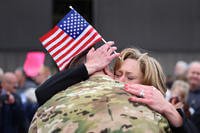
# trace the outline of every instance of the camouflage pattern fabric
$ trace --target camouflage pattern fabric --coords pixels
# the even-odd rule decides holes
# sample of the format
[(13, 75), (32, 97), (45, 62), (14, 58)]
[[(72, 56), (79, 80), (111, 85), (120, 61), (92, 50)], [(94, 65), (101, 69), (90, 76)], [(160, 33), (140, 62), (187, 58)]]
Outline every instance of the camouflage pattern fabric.
[(160, 133), (171, 132), (169, 125), (166, 119), (162, 116), (156, 112), (151, 110), (147, 107), (143, 105), (139, 105), (138, 103), (131, 103), (127, 100), (131, 95), (127, 93), (123, 90), (123, 84), (117, 82), (106, 76), (93, 76), (88, 80), (77, 84), (68, 88), (68, 89), (57, 94), (48, 101), (38, 109), (32, 121), (31, 125), (29, 129), (29, 133), (56, 133), (60, 132), (65, 133)]

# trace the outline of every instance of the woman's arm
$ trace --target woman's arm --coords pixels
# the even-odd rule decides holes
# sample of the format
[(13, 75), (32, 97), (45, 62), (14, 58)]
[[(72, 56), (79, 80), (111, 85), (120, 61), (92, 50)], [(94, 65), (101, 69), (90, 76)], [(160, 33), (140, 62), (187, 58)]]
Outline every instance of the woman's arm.
[[(161, 114), (166, 117), (170, 124), (173, 132), (176, 133), (182, 132), (183, 133), (196, 133), (198, 132), (196, 128), (191, 122), (191, 121), (186, 118), (184, 114), (180, 109), (176, 110), (176, 108), (170, 103), (166, 100), (159, 90), (152, 86), (141, 85), (137, 84), (133, 85), (127, 85), (126, 83), (125, 87), (125, 91), (126, 91), (136, 96), (131, 97), (129, 100), (133, 102), (137, 102), (142, 103), (148, 106)], [(141, 96), (141, 92), (143, 89), (143, 97), (134, 97), (137, 96)]]
[(77, 67), (73, 68), (72, 68), (65, 70), (62, 71), (57, 73), (50, 78), (37, 88), (35, 92), (39, 106), (43, 104), (54, 95), (59, 92), (63, 90), (72, 85), (82, 81), (88, 79), (89, 76), (86, 68), (84, 64), (81, 65)]
[[(125, 85), (125, 90), (130, 93), (134, 95), (136, 95), (132, 97), (129, 100), (133, 102), (137, 102), (142, 103), (148, 106), (154, 110), (158, 112), (167, 118), (170, 123), (171, 124), (175, 127), (178, 127), (182, 125), (183, 123), (182, 119), (178, 112), (176, 110), (174, 106), (166, 100), (159, 90), (158, 90), (152, 86), (148, 86), (144, 85), (135, 84), (133, 85)], [(141, 91), (143, 91), (143, 97), (140, 97), (141, 94)], [(134, 97), (136, 96), (140, 96), (138, 97)]]

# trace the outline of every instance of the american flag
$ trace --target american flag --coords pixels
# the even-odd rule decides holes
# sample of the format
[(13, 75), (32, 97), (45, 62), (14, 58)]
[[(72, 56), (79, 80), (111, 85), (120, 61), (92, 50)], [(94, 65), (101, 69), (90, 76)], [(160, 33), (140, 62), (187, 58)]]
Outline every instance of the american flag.
[(73, 9), (71, 9), (71, 10), (56, 26), (43, 36), (40, 39), (40, 40), (45, 48), (53, 58), (57, 65), (59, 69), (59, 70), (63, 70), (69, 63), (72, 59), (74, 57), (86, 49), (102, 39), (102, 38), (99, 34), (82, 16), (77, 12)]

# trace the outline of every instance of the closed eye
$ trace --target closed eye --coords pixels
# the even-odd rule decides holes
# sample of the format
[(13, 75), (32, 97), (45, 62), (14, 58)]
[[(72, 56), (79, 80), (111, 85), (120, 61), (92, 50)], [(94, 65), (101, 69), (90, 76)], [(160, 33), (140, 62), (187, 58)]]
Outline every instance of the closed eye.
[(127, 79), (130, 80), (134, 80), (138, 78), (134, 76), (133, 76), (128, 76)]

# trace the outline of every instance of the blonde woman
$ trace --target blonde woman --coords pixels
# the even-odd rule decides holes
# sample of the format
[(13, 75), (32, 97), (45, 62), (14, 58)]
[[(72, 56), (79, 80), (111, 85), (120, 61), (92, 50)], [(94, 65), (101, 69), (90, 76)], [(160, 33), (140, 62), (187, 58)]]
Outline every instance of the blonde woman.
[(122, 51), (120, 56), (116, 61), (114, 68), (114, 71), (115, 79), (127, 83), (136, 84), (140, 84), (153, 86), (156, 88), (164, 95), (166, 91), (165, 82), (165, 76), (161, 67), (159, 63), (152, 57), (148, 56), (148, 54), (146, 53), (141, 53), (138, 49), (132, 48), (127, 48)]
[(125, 89), (125, 90), (134, 95), (130, 99), (130, 101), (135, 102), (139, 102), (145, 104), (154, 110), (165, 116), (173, 126), (177, 127), (181, 126), (183, 122), (181, 117), (173, 106), (169, 102), (164, 99), (165, 91), (166, 93), (165, 80), (165, 76), (161, 67), (159, 63), (152, 57), (151, 57), (146, 53), (142, 53), (138, 50), (133, 48), (127, 48), (129, 49), (124, 49), (121, 53), (120, 58), (117, 59), (115, 64), (114, 71), (115, 79), (119, 81), (127, 83)]

